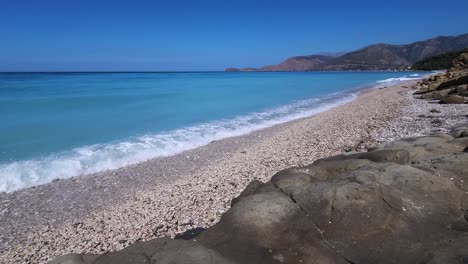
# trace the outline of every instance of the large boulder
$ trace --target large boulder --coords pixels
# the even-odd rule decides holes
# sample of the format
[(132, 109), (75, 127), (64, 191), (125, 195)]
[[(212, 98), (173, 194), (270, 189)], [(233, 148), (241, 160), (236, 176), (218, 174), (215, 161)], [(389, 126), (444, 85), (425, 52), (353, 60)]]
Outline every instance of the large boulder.
[(452, 90), (448, 89), (445, 89), (445, 90), (429, 92), (421, 95), (420, 98), (421, 99), (428, 99), (439, 100), (445, 97), (450, 94)]
[(464, 102), (465, 101), (463, 96), (457, 95), (452, 94), (444, 98), (439, 101), (440, 104), (463, 104)]
[(410, 138), (377, 146), (367, 153), (345, 154), (319, 160), (308, 166), (292, 168), (279, 172), (267, 183), (254, 182), (234, 201), (231, 209), (226, 212), (218, 223), (191, 240), (158, 239), (135, 244), (123, 250), (98, 256), (73, 254), (58, 258), (50, 264), (162, 263), (320, 263), (468, 263), (468, 152), (468, 126), (455, 128), (450, 134), (436, 134), (424, 137)]
[(468, 91), (468, 85), (466, 84), (462, 85), (460, 85), (456, 87), (450, 91), (450, 94), (459, 94), (464, 93)]

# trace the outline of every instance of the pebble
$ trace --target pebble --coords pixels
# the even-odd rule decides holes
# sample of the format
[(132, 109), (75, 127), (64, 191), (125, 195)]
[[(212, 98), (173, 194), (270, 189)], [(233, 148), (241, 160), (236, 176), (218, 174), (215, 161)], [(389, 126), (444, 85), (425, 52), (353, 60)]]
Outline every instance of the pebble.
[[(224, 142), (231, 142), (233, 151), (212, 159), (206, 166), (191, 170), (171, 183), (148, 182), (149, 187), (143, 190), (122, 190), (113, 194), (116, 198), (126, 191), (131, 192), (131, 196), (118, 204), (91, 211), (81, 219), (69, 219), (63, 222), (53, 221), (60, 212), (34, 209), (41, 213), (31, 220), (33, 228), (20, 221), (16, 221), (12, 224), (6, 224), (9, 219), (24, 219), (26, 215), (21, 208), (10, 208), (10, 194), (2, 194), (2, 202), (0, 211), (0, 263), (45, 263), (57, 256), (73, 252), (99, 253), (118, 250), (138, 241), (145, 241), (158, 237), (173, 237), (195, 227), (207, 228), (215, 224), (224, 212), (229, 209), (231, 199), (239, 195), (249, 182), (255, 179), (265, 182), (277, 171), (293, 166), (304, 166), (318, 159), (346, 151), (365, 151), (371, 146), (405, 137), (422, 135), (436, 129), (445, 131), (452, 126), (467, 121), (466, 115), (468, 105), (438, 105), (430, 104), (423, 100), (414, 99), (410, 90), (399, 87), (388, 87), (382, 90), (371, 89), (364, 92), (353, 102), (332, 109), (314, 116), (285, 123), (230, 140), (221, 140), (206, 147), (216, 153), (223, 147)], [(120, 173), (128, 171), (138, 176), (137, 170), (159, 171), (161, 168), (150, 166), (154, 163), (150, 161), (143, 166), (131, 166), (114, 171), (102, 172), (101, 176), (111, 179)], [(441, 122), (433, 122), (430, 117), (417, 118), (433, 109), (441, 110)], [(91, 194), (107, 190), (106, 182), (93, 186), (82, 186), (89, 189)], [(63, 203), (70, 203), (69, 211), (81, 206), (79, 201), (62, 200)], [(80, 181), (80, 186), (87, 182), (82, 178), (68, 180), (61, 180), (50, 184), (62, 184), (67, 181)], [(37, 199), (32, 188), (31, 195), (22, 202), (26, 208), (30, 200)], [(199, 163), (205, 159), (201, 151), (193, 155)], [(185, 155), (182, 162), (193, 162), (189, 155)], [(169, 170), (162, 172), (170, 177), (173, 173)], [(15, 214), (19, 217), (10, 218)]]

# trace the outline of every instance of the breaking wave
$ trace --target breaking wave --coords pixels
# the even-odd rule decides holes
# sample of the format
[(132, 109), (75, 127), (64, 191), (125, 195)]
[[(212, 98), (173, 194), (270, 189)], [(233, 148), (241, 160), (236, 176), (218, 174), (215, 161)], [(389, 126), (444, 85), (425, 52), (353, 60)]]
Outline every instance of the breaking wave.
[(145, 161), (153, 158), (174, 155), (184, 151), (205, 145), (213, 141), (228, 137), (239, 136), (257, 130), (296, 119), (306, 117), (354, 100), (357, 96), (356, 92), (341, 92), (318, 98), (304, 100), (262, 112), (256, 112), (234, 118), (210, 122), (166, 132), (146, 135), (106, 144), (99, 144), (80, 147), (69, 151), (36, 159), (12, 162), (0, 165), (0, 191), (8, 192), (50, 182), (55, 179), (71, 177), (84, 174), (89, 174), (107, 170), (115, 169)]
[[(129, 138), (120, 141), (84, 146), (67, 151), (34, 159), (11, 162), (0, 165), (0, 191), (8, 192), (50, 182), (55, 179), (65, 178), (119, 168), (129, 165), (139, 163), (153, 158), (174, 155), (184, 151), (205, 145), (215, 140), (247, 134), (253, 131), (265, 128), (299, 118), (307, 117), (351, 101), (357, 97), (358, 90), (349, 90), (344, 92), (334, 93), (318, 98), (303, 100), (279, 107), (235, 117), (230, 119), (224, 119), (200, 124), (175, 130)], [(377, 81), (377, 85), (390, 85), (404, 81), (417, 79), (425, 77), (419, 74), (412, 74), (399, 78), (393, 78)]]

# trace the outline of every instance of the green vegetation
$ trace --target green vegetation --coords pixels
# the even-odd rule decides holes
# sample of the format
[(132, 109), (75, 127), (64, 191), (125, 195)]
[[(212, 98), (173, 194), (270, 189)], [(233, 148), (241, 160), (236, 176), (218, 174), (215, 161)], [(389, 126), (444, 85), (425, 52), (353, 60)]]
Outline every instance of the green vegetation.
[(436, 56), (430, 57), (415, 63), (411, 68), (413, 70), (421, 70), (425, 71), (434, 70), (438, 70), (447, 69), (451, 67), (452, 63), (453, 60), (463, 53), (467, 53), (468, 51), (468, 47), (463, 50), (452, 52), (447, 52)]

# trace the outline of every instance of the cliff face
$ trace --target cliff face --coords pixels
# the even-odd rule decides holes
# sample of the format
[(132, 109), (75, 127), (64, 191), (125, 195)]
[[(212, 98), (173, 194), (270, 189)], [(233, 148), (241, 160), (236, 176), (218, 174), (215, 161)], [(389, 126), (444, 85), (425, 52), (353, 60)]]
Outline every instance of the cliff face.
[(406, 45), (401, 45), (379, 44), (368, 46), (358, 50), (350, 52), (335, 58), (331, 57), (317, 58), (321, 55), (302, 56), (290, 58), (276, 66), (267, 66), (256, 70), (259, 71), (298, 71), (321, 70), (390, 70), (395, 69), (402, 70), (407, 69), (414, 63), (428, 57), (438, 55), (445, 52), (460, 50), (468, 47), (468, 34), (464, 34), (457, 36), (442, 36), (431, 39), (416, 42)]
[(308, 166), (288, 169), (275, 174), (269, 183), (253, 182), (232, 202), (232, 208), (223, 215), (219, 223), (200, 234), (188, 233), (176, 239), (155, 239), (148, 242), (137, 243), (123, 250), (100, 255), (82, 254), (72, 254), (58, 258), (50, 264), (94, 264), (113, 263), (117, 264), (170, 263), (231, 263), (328, 263), (466, 263), (468, 255), (468, 125), (454, 129), (450, 134), (434, 134), (429, 136), (406, 139), (378, 146), (366, 153), (350, 153), (319, 160)]

